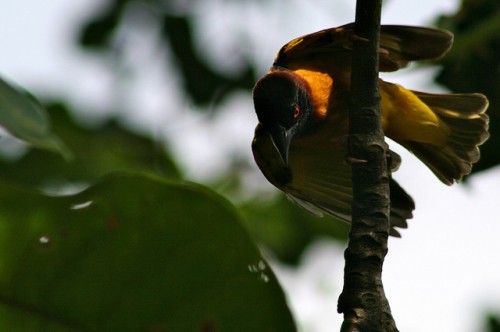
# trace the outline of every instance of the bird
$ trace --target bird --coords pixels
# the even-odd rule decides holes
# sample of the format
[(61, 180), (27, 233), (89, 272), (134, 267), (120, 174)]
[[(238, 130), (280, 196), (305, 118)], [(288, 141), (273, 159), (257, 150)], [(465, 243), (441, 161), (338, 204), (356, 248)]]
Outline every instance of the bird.
[[(347, 223), (351, 223), (352, 184), (348, 145), (351, 62), (353, 43), (357, 37), (353, 23), (323, 30), (296, 38), (286, 44), (279, 50), (269, 71), (257, 81), (253, 89), (253, 100), (258, 122), (252, 143), (252, 150), (255, 162), (267, 180), (300, 206), (319, 216), (327, 214)], [(381, 101), (381, 118), (384, 135), (410, 151), (428, 167), (440, 181), (447, 185), (455, 183), (471, 172), (472, 165), (480, 159), (479, 146), (488, 139), (487, 97), (478, 93), (438, 94), (414, 91), (378, 78)], [(380, 31), (379, 72), (393, 72), (406, 67), (413, 61), (439, 59), (452, 47), (453, 34), (447, 30), (427, 27), (392, 25), (382, 25)], [(408, 227), (407, 220), (413, 217), (415, 204), (411, 196), (391, 177), (389, 182), (391, 207), (390, 214), (390, 235), (400, 237), (399, 229)], [(401, 156), (388, 149), (390, 172), (395, 172), (401, 163)]]

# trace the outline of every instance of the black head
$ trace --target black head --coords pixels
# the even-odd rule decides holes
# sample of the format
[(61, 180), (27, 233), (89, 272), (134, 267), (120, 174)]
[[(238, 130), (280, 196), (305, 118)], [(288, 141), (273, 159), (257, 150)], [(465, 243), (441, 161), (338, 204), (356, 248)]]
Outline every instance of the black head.
[(288, 163), (288, 154), (290, 143), (293, 137), (299, 134), (304, 127), (313, 112), (310, 92), (308, 83), (298, 75), (292, 72), (278, 71), (266, 75), (257, 82), (253, 91), (253, 95), (254, 103), (258, 119), (261, 124), (269, 133), (276, 148), (279, 152), (285, 165)]

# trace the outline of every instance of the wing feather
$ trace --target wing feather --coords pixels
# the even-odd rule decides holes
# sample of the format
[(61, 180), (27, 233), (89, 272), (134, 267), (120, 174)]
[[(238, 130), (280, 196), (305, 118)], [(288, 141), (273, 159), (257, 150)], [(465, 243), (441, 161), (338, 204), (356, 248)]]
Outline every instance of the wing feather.
[[(353, 23), (342, 26), (323, 30), (296, 38), (283, 46), (278, 53), (274, 62), (274, 67), (282, 67), (294, 70), (299, 69), (312, 69), (333, 74), (343, 66), (350, 66), (351, 53), (355, 36)], [(380, 42), (380, 71), (395, 71), (408, 65), (411, 61), (436, 59), (442, 57), (450, 48), (453, 42), (453, 34), (446, 30), (424, 27), (392, 25), (382, 25), (381, 29)]]
[[(321, 215), (323, 211), (347, 223), (351, 221), (352, 188), (351, 179), (351, 166), (346, 163), (347, 149), (333, 149), (324, 144), (305, 144), (294, 147), (294, 153), (290, 157), (290, 167), (292, 171), (292, 181), (283, 189), (293, 201), (302, 207), (316, 215)], [(394, 227), (407, 228), (406, 219), (412, 218), (412, 212), (415, 207), (413, 200), (392, 178), (390, 182), (391, 196), (391, 235), (400, 236)], [(400, 157), (396, 153), (389, 151), (393, 159), (399, 161)]]

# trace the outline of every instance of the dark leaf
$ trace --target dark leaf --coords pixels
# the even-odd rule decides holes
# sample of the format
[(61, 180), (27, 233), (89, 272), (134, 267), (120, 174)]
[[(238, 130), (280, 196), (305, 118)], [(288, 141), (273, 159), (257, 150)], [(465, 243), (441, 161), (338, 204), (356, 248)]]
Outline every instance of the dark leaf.
[(500, 332), (500, 316), (492, 314), (489, 314), (486, 319), (487, 321), (487, 325), (485, 331), (488, 332)]
[(240, 220), (234, 208), (219, 196), (199, 186), (169, 183), (154, 178), (127, 174), (115, 174), (78, 195), (63, 197), (49, 197), (33, 192), (22, 190), (0, 183), (0, 242), (2, 253), (0, 260), (0, 328), (4, 331), (60, 331), (83, 330), (108, 331), (291, 331), (295, 329), (284, 295), (274, 275), (240, 224)]
[(95, 17), (82, 28), (79, 39), (80, 44), (84, 47), (99, 49), (104, 49), (108, 47), (115, 29), (119, 24), (121, 15), (125, 6), (130, 0), (115, 0), (113, 1), (109, 1), (110, 3), (105, 9), (104, 11)]

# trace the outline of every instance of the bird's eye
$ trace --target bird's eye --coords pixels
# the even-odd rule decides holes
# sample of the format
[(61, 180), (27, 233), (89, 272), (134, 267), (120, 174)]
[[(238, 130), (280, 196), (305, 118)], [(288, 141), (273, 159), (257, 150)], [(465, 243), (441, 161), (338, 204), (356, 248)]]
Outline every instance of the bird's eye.
[(298, 118), (300, 114), (300, 110), (299, 106), (296, 106), (294, 112), (294, 116), (293, 114), (294, 119), (297, 119)]

